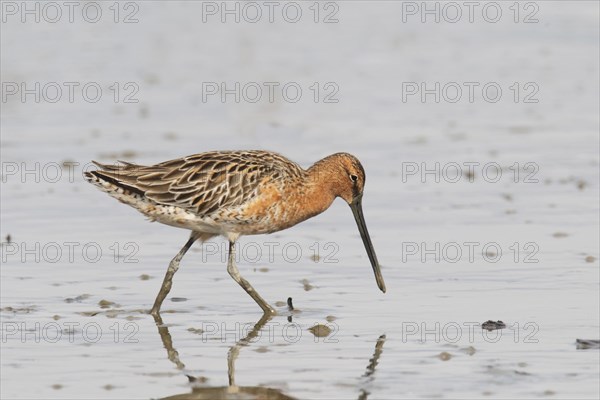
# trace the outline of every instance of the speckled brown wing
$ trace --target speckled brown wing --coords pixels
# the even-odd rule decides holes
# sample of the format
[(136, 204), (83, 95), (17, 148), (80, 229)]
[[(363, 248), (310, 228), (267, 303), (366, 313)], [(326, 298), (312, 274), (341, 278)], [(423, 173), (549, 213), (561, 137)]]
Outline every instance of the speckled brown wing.
[(293, 176), (297, 177), (305, 172), (298, 165), (275, 153), (262, 151), (233, 151), (231, 152), (207, 152), (164, 162), (151, 166), (142, 166), (125, 162), (118, 165), (97, 164), (103, 169), (94, 173), (124, 188), (138, 193), (159, 204), (176, 206), (203, 216), (213, 213), (220, 209), (236, 208), (256, 196), (267, 179), (270, 184)]

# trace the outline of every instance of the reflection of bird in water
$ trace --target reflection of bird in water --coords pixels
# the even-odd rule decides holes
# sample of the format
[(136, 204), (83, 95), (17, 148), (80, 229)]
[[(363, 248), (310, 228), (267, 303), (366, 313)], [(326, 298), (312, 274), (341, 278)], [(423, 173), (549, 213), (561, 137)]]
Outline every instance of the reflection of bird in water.
[(194, 387), (191, 392), (162, 398), (165, 400), (246, 400), (292, 400), (295, 398), (283, 394), (280, 390), (271, 388), (257, 386), (255, 387), (229, 387)]
[(172, 285), (172, 280), (182, 258), (196, 240), (205, 241), (217, 235), (225, 236), (229, 242), (228, 274), (250, 295), (266, 314), (275, 314), (274, 310), (240, 274), (235, 263), (235, 242), (242, 235), (271, 233), (286, 229), (325, 211), (338, 196), (344, 199), (351, 207), (380, 289), (385, 292), (385, 286), (362, 212), (362, 199), (366, 173), (358, 159), (348, 153), (337, 153), (322, 159), (306, 170), (281, 155), (265, 151), (218, 151), (197, 154), (149, 166), (137, 165), (125, 162), (115, 165), (96, 163), (101, 169), (84, 173), (87, 180), (116, 199), (137, 209), (152, 220), (193, 231), (190, 238), (170, 263), (161, 288), (151, 311), (152, 315), (158, 315), (160, 308)]
[[(229, 349), (227, 358), (229, 386), (219, 387), (211, 387), (206, 384), (206, 378), (197, 378), (187, 375), (192, 388), (191, 392), (166, 397), (162, 400), (202, 400), (207, 399), (214, 400), (239, 399), (250, 400), (254, 399), (269, 400), (293, 400), (294, 398), (285, 394), (281, 390), (262, 386), (237, 386), (235, 382), (235, 363), (239, 355), (241, 348), (250, 344), (267, 322), (271, 320), (272, 316), (264, 315), (246, 336), (237, 342)], [(366, 400), (370, 393), (366, 388), (374, 379), (373, 375), (383, 351), (383, 345), (386, 339), (386, 335), (381, 335), (377, 340), (374, 353), (367, 366), (366, 371), (361, 378), (359, 400)], [(164, 347), (166, 348), (169, 360), (175, 364), (179, 370), (183, 370), (185, 366), (179, 357), (179, 353), (174, 348), (171, 336), (166, 325), (164, 325), (160, 316), (154, 316)]]
[[(162, 400), (233, 400), (238, 399), (251, 400), (255, 399), (266, 400), (293, 400), (294, 398), (283, 394), (281, 390), (262, 386), (237, 386), (235, 383), (235, 362), (239, 354), (240, 349), (249, 344), (252, 339), (256, 337), (262, 328), (272, 317), (265, 315), (254, 325), (252, 330), (246, 336), (231, 347), (228, 353), (228, 370), (229, 386), (219, 387), (210, 387), (205, 384), (205, 380), (192, 377), (187, 375), (192, 387), (192, 391), (187, 393), (166, 397)], [(171, 337), (167, 327), (163, 324), (160, 316), (155, 316), (155, 321), (160, 333), (163, 344), (167, 350), (169, 359), (176, 365), (178, 369), (184, 369), (185, 365), (180, 361), (178, 352), (174, 349)]]
[[(363, 377), (365, 381), (363, 386), (373, 381), (374, 379), (373, 375), (378, 364), (381, 355), (383, 351), (383, 346), (386, 339), (386, 335), (384, 334), (379, 337), (376, 343), (375, 350), (373, 356), (370, 360)], [(370, 393), (363, 387), (358, 398), (360, 400), (366, 400)]]

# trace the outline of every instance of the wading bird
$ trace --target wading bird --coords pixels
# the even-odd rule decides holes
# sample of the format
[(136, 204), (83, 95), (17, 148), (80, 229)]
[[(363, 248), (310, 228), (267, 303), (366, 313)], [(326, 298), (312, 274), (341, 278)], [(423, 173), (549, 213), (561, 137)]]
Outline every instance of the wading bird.
[(225, 236), (229, 242), (227, 272), (250, 295), (266, 314), (275, 314), (274, 310), (240, 274), (235, 263), (235, 243), (239, 236), (272, 233), (286, 229), (325, 211), (338, 196), (344, 199), (351, 208), (373, 269), (378, 287), (385, 293), (386, 288), (364, 218), (361, 204), (366, 174), (358, 159), (348, 153), (337, 153), (320, 160), (306, 170), (279, 154), (265, 151), (214, 151), (184, 157), (149, 166), (144, 166), (121, 161), (114, 165), (95, 163), (100, 169), (84, 174), (88, 181), (118, 200), (137, 209), (152, 221), (191, 230), (191, 237), (170, 263), (151, 312), (154, 316), (158, 315), (162, 303), (172, 287), (172, 280), (184, 255), (197, 240), (203, 242), (217, 235)]

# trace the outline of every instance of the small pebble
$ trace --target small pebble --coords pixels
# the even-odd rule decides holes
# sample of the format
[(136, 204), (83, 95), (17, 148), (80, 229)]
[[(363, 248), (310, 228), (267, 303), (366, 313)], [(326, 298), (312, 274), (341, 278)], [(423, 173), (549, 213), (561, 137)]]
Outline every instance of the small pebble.
[(506, 326), (504, 322), (499, 320), (497, 321), (488, 320), (482, 324), (482, 329), (485, 329), (489, 331), (494, 330), (506, 328)]
[(94, 316), (100, 313), (97, 311), (88, 311), (86, 312), (79, 312), (78, 314), (85, 316), (92, 317), (90, 316)]
[(64, 300), (64, 301), (68, 303), (79, 302), (83, 301), (90, 297), (90, 295), (88, 294), (84, 294), (77, 296), (74, 298), (68, 298)]
[(201, 384), (206, 383), (208, 380), (208, 378), (202, 376), (196, 377), (191, 376), (189, 375), (185, 375), (187, 376), (190, 383)]
[(111, 301), (105, 300), (103, 299), (98, 302), (99, 307), (105, 309), (110, 307), (114, 305), (115, 303)]
[(187, 298), (179, 297), (175, 297), (171, 298), (171, 301), (174, 302), (184, 302), (188, 300)]
[(318, 324), (308, 329), (315, 337), (324, 337), (328, 336), (331, 332), (331, 330), (328, 326), (320, 324)]
[(450, 353), (446, 352), (441, 352), (438, 356), (439, 359), (443, 361), (447, 361), (451, 359), (452, 357), (452, 355)]
[(315, 288), (311, 285), (307, 279), (303, 279), (301, 282), (303, 285), (305, 291), (309, 291)]

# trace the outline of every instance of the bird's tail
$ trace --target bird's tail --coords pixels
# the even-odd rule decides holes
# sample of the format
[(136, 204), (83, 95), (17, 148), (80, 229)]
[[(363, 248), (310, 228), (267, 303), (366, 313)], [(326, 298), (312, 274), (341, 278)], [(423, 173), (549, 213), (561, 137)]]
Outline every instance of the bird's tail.
[(91, 171), (85, 172), (84, 176), (86, 180), (94, 185), (101, 190), (120, 201), (131, 206), (138, 207), (140, 201), (149, 201), (145, 197), (144, 192), (133, 184), (135, 181), (136, 170), (144, 167), (121, 161), (117, 164), (102, 164), (93, 160), (93, 163), (100, 169)]

